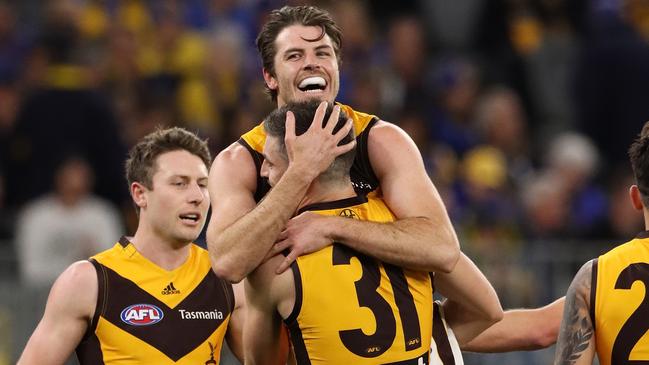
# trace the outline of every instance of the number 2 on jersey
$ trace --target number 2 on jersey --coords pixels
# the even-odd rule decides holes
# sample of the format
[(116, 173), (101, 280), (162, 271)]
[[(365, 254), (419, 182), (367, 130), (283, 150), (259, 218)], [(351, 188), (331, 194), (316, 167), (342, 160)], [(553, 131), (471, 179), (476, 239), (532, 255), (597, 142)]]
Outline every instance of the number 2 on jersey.
[(647, 292), (649, 289), (649, 264), (645, 263), (636, 263), (628, 266), (620, 273), (616, 282), (615, 289), (630, 289), (632, 285), (635, 281), (640, 281), (644, 284), (645, 290), (645, 297), (640, 305), (626, 321), (617, 336), (613, 345), (611, 361), (612, 364), (646, 364), (648, 361), (637, 361), (629, 360), (630, 353), (649, 328), (649, 323), (646, 318), (649, 318), (649, 296)]

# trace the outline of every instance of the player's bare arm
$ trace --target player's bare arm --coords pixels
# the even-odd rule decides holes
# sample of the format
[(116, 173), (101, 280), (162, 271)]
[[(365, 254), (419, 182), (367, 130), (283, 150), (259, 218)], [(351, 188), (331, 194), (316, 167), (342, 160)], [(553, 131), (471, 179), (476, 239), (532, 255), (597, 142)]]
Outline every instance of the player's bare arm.
[(531, 351), (546, 348), (556, 343), (564, 307), (565, 296), (543, 307), (531, 309), (515, 309), (505, 311), (502, 320), (490, 327), (468, 343), (462, 346), (463, 351), (490, 353), (517, 351)]
[(47, 302), (43, 317), (28, 342), (18, 362), (21, 365), (53, 365), (64, 364), (68, 359), (82, 339), (92, 320), (97, 300), (97, 274), (92, 264), (87, 261), (81, 261), (72, 265), (61, 274), (52, 287)]
[[(254, 163), (248, 151), (238, 144), (233, 144), (217, 156), (211, 168), (209, 180), (210, 195), (212, 200), (212, 214), (207, 233), (207, 240), (213, 267), (218, 276), (237, 283), (259, 265), (270, 249), (288, 220), (293, 216), (308, 187), (315, 178), (330, 165), (334, 158), (354, 147), (353, 143), (341, 146), (336, 146), (353, 125), (350, 123), (335, 134), (331, 134), (336, 123), (328, 123), (322, 127), (326, 106), (323, 102), (318, 109), (311, 128), (299, 137), (295, 137), (293, 113), (287, 113), (287, 124), (286, 145), (289, 158), (289, 166), (286, 172), (275, 186), (257, 206), (254, 200), (257, 177)], [(336, 107), (328, 120), (337, 120), (339, 107)]]
[(452, 328), (459, 345), (462, 346), (474, 338), (483, 331), (502, 319), (503, 313), (501, 305), (495, 291), (487, 279), (467, 256), (461, 253), (457, 264), (451, 273), (435, 273), (435, 287), (446, 299), (443, 305), (444, 312), (447, 323)]
[(563, 317), (560, 329), (555, 356), (555, 364), (568, 365), (591, 364), (596, 350), (593, 324), (589, 313), (590, 307), (590, 298), (592, 274), (592, 260), (583, 265), (576, 275), (567, 292)]
[[(288, 338), (285, 331), (282, 327), (282, 318), (277, 308), (284, 306), (285, 311), (292, 310), (294, 298), (287, 295), (290, 289), (294, 292), (294, 287), (289, 288), (287, 277), (275, 276), (275, 268), (281, 260), (280, 256), (275, 256), (261, 265), (245, 279), (245, 294), (247, 299), (246, 310), (246, 318), (244, 326), (244, 347), (246, 364), (264, 364), (273, 365), (286, 364), (288, 353)], [(282, 275), (293, 275), (288, 272)]]
[(244, 329), (246, 305), (245, 298), (245, 289), (243, 283), (238, 283), (233, 285), (233, 288), (235, 303), (228, 325), (228, 329), (225, 338), (231, 351), (242, 364), (244, 360), (243, 341), (243, 329)]
[(306, 212), (292, 219), (288, 224), (274, 250), (278, 252), (289, 247), (291, 252), (279, 268), (278, 273), (284, 271), (297, 256), (315, 251), (335, 241), (346, 245), (358, 251), (395, 265), (412, 269), (439, 272), (450, 272), (454, 267), (459, 257), (459, 242), (439, 194), (426, 173), (420, 153), (412, 140), (405, 132), (395, 125), (381, 121), (370, 130), (368, 142), (368, 151), (372, 167), (379, 180), (383, 198), (398, 220), (394, 222), (386, 223), (368, 222), (328, 216), (319, 216), (311, 212)]

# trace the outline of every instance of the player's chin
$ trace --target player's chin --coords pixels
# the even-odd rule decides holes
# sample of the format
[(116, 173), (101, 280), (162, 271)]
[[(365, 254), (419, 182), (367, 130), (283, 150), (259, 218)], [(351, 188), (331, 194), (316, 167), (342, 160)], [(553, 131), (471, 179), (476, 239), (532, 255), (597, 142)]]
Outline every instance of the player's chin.
[(202, 225), (194, 227), (184, 227), (176, 232), (177, 239), (180, 241), (189, 242), (194, 242), (199, 236), (202, 230)]
[(298, 89), (295, 95), (294, 101), (303, 102), (314, 101), (333, 101), (333, 98), (327, 90), (320, 91), (316, 92), (310, 91), (302, 91)]

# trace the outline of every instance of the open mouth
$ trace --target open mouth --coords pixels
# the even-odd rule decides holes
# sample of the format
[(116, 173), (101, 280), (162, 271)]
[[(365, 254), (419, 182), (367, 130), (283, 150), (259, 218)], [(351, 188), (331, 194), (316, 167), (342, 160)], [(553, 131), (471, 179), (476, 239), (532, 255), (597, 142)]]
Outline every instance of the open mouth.
[(314, 93), (324, 91), (327, 85), (327, 84), (324, 78), (319, 76), (312, 76), (304, 79), (298, 84), (298, 89), (303, 92), (310, 92)]
[(180, 214), (179, 216), (182, 221), (189, 223), (195, 223), (199, 221), (200, 219), (200, 214), (196, 213), (188, 213), (184, 214)]

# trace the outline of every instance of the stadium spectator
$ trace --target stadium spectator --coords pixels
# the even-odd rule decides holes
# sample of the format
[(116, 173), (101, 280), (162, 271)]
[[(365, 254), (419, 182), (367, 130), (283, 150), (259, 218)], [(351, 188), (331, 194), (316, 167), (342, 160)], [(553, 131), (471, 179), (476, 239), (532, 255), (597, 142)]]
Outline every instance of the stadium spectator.
[(56, 172), (53, 192), (27, 203), (19, 215), (16, 232), (16, 249), (19, 260), (20, 277), (24, 284), (34, 287), (48, 287), (73, 262), (84, 259), (95, 253), (110, 247), (115, 238), (120, 236), (123, 231), (119, 214), (112, 204), (92, 194), (93, 176), (90, 168), (85, 161), (73, 156), (65, 160), (58, 168)]

